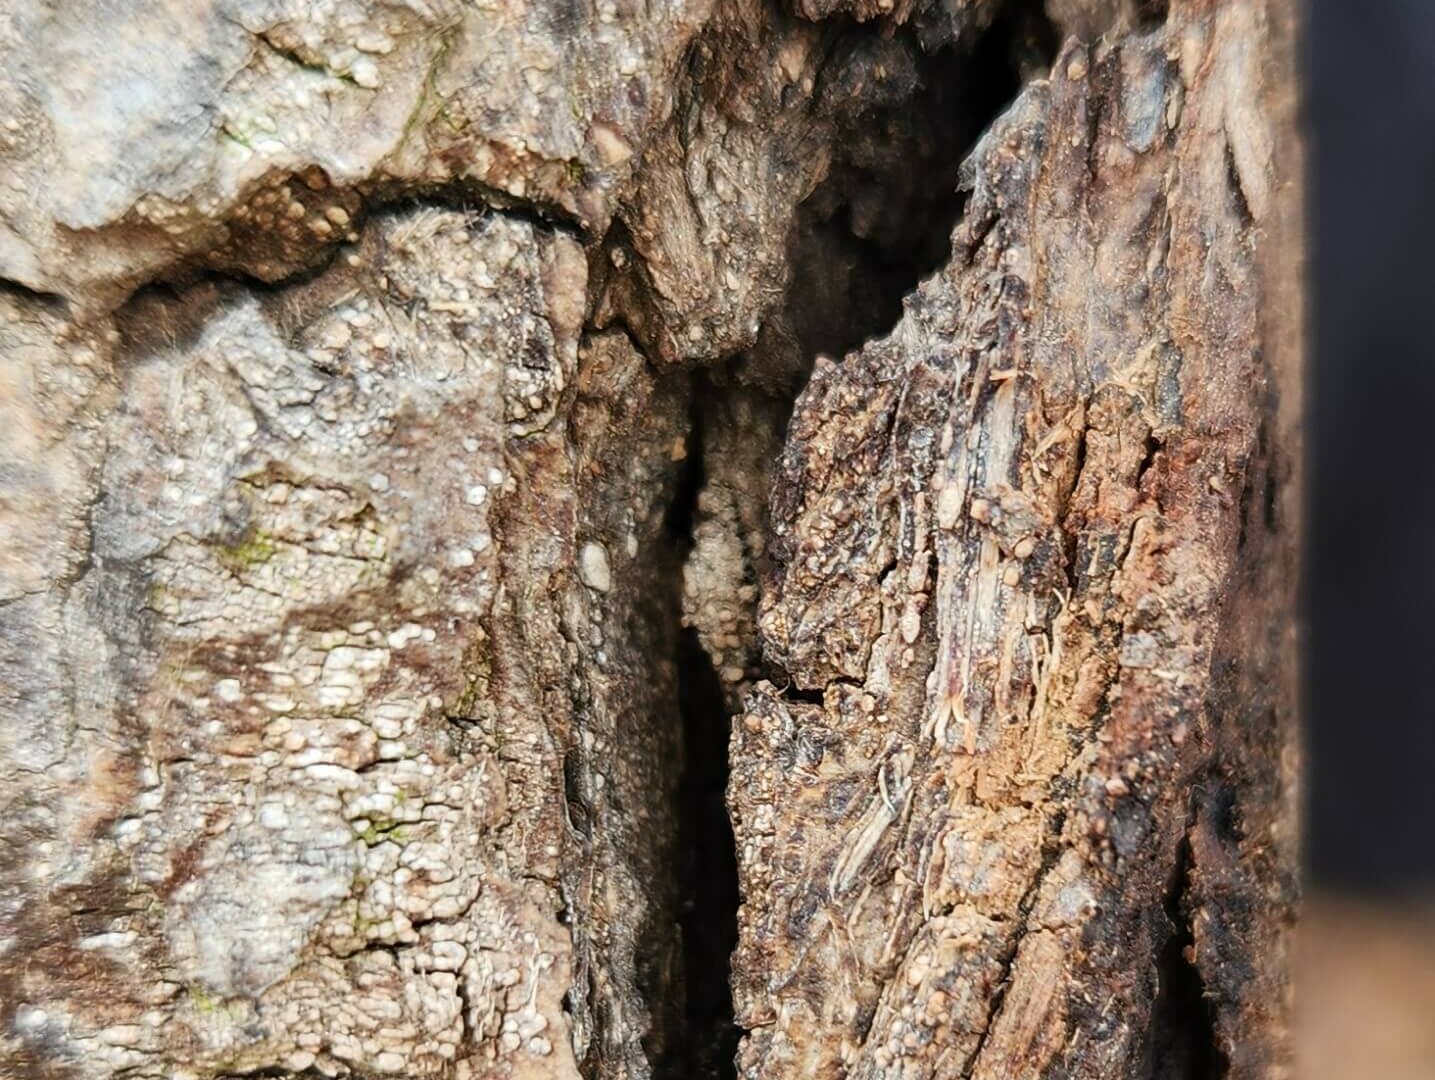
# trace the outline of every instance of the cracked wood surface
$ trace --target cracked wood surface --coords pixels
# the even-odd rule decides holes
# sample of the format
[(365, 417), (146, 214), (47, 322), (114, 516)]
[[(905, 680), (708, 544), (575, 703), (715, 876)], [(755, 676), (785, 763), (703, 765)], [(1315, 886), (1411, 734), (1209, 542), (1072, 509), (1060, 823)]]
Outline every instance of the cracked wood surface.
[[(1294, 893), (1291, 614), (1299, 410), (1298, 154), (1293, 142), (1291, 9), (1279, 0), (1127, 0), (592, 3), (342, 0), (52, 5), (22, 0), (0, 17), (0, 599), (0, 1074), (40, 1078), (297, 1076), (642, 1077), (709, 1070), (708, 1047), (742, 1039), (737, 1070), (748, 1077), (1286, 1076), (1286, 936)], [(681, 799), (681, 626), (702, 642), (732, 724), (729, 797), (743, 898), (730, 980), (737, 1028), (691, 1013), (688, 988), (727, 973), (684, 966)], [(913, 287), (958, 200), (940, 187), (980, 127), (984, 44), (1018, 90), (961, 166), (967, 207), (935, 274)], [(895, 328), (881, 314), (891, 289), (910, 290)], [(815, 343), (878, 336), (840, 359)]]
[(1048, 79), (1030, 85), (968, 159), (971, 198), (948, 265), (912, 295), (894, 332), (841, 363), (820, 364), (798, 402), (772, 496), (774, 583), (762, 599), (762, 639), (801, 695), (760, 683), (733, 735), (731, 795), (745, 897), (735, 977), (745, 1076), (1164, 1076), (1156, 1001), (1163, 988), (1152, 954), (1187, 919), (1219, 1053), (1234, 1075), (1277, 1075), (1284, 1066), (1285, 931), (1292, 901), (1293, 833), (1282, 791), (1291, 739), (1289, 626), (1295, 353), (1291, 311), (1262, 318), (1288, 267), (1264, 260), (1262, 244), (1292, 228), (1279, 206), (1264, 38), (1273, 31), (1252, 7), (1180, 5), (1156, 32), (1062, 49)]

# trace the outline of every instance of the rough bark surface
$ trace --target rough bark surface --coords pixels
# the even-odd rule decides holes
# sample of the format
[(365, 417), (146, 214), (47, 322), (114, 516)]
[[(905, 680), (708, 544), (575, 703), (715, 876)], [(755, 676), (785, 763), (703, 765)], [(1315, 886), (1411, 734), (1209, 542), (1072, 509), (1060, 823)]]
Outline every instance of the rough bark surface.
[[(1269, 581), (1281, 508), (1268, 505), (1268, 474), (1290, 464), (1261, 433), (1274, 422), (1262, 342), (1257, 234), (1271, 211), (1271, 134), (1259, 115), (1258, 20), (1233, 5), (1200, 20), (1093, 47), (1073, 42), (988, 132), (967, 164), (973, 193), (947, 265), (912, 296), (894, 333), (839, 364), (820, 364), (798, 402), (772, 496), (774, 581), (761, 602), (763, 640), (802, 696), (760, 682), (734, 735), (732, 795), (745, 895), (736, 982), (746, 1073), (930, 1077), (1189, 1075), (1164, 1058), (1211, 1051), (1250, 1076), (1270, 1067), (1280, 1048), (1266, 1038), (1282, 1006), (1281, 873), (1292, 853), (1277, 794), (1283, 719), (1258, 688), (1278, 671), (1284, 594)], [(1180, 933), (1193, 939), (1172, 963), (1192, 965), (1204, 991), (1174, 1022), (1215, 1025), (1207, 1047), (1164, 1044), (1190, 1035), (1159, 1028), (1160, 996), (1176, 977), (1151, 962)]]
[(725, 1076), (761, 1077), (1274, 1077), (1288, 1074), (1286, 942), (1295, 891), (1291, 609), (1301, 356), (1291, 10), (1282, 0), (958, 0), (555, 2), (288, 0), (60, 4), (21, 0), (0, 13), (0, 860), (0, 1075), (42, 1078), (302, 1076), (567, 1077)]

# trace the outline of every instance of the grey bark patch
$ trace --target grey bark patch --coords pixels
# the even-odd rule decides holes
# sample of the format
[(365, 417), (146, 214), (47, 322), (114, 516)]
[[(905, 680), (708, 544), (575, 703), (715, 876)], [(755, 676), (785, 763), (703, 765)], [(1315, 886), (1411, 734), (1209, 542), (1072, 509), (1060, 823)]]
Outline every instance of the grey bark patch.
[(283, 812), (286, 821), (276, 828), (267, 827), (262, 809), (259, 823), (230, 830), (200, 851), (192, 878), (170, 894), (166, 912), (166, 934), (178, 970), (186, 982), (197, 983), (222, 998), (244, 995), (255, 999), (298, 966), (310, 936), (324, 917), (351, 891), (360, 860), (354, 848), (359, 844), (341, 816)]

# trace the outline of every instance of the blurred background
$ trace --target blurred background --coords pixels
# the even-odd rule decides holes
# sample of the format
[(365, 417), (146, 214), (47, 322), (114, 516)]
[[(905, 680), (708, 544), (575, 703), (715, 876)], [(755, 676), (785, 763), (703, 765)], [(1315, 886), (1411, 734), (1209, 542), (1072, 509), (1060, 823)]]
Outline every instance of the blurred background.
[(1433, 0), (1307, 0), (1306, 61), (1312, 340), (1307, 470), (1308, 528), (1304, 609), (1308, 900), (1298, 981), (1306, 1080), (1435, 1080), (1435, 818), (1430, 771), (1435, 761), (1435, 678), (1431, 622), (1435, 615), (1435, 309), (1435, 8)]

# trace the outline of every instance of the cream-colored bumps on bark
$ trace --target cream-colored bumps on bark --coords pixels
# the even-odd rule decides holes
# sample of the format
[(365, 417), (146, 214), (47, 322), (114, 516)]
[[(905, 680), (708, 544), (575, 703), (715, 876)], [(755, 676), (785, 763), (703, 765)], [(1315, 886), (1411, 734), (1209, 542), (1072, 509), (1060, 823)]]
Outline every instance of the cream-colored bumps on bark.
[[(469, 681), (499, 573), (489, 515), (508, 496), (504, 370), (537, 359), (551, 372), (575, 353), (585, 271), (578, 243), (503, 216), (424, 211), (382, 216), (367, 229), (356, 263), (341, 262), (314, 280), (262, 298), (239, 285), (199, 286), (173, 305), (193, 320), (186, 334), (124, 353), (116, 405), (99, 415), (107, 456), (87, 463), (100, 488), (90, 516), (94, 554), (61, 609), (42, 596), (0, 607), (15, 636), (0, 653), (5, 679), (43, 701), (32, 764), (71, 785), (55, 810), (26, 816), (37, 841), (25, 850), (35, 880), (84, 884), (102, 869), (144, 903), (86, 933), (86, 948), (117, 974), (97, 1005), (93, 980), (46, 973), (46, 1015), (76, 1017), (55, 1043), (105, 1075), (118, 1066), (149, 1067), (177, 1044), (197, 1068), (267, 1069), (311, 1057), (316, 1067), (429, 1073), (496, 1048), (502, 1032), (485, 1024), (541, 1000), (542, 1017), (521, 1017), (520, 1058), (558, 1062), (569, 947), (554, 895), (525, 896), (531, 866), (499, 858), (509, 780), (488, 748), (449, 722), (473, 696)], [(520, 923), (538, 936), (499, 961), (480, 957), (485, 941)], [(21, 896), (36, 918), (68, 926), (66, 908), (46, 909), (48, 891)], [(24, 368), (14, 388), (25, 411), (61, 401), (32, 391)], [(154, 957), (182, 989), (155, 997)], [(61, 350), (44, 358), (44, 379), (59, 379), (70, 354)], [(510, 316), (520, 309), (542, 333), (528, 335)]]
[(612, 575), (610, 561), (607, 550), (602, 544), (595, 541), (590, 541), (584, 544), (580, 552), (578, 565), (579, 575), (585, 585), (599, 592), (606, 593), (612, 588)]
[(274, 279), (304, 266), (350, 231), (359, 184), (424, 185), (467, 180), (552, 207), (599, 230), (605, 226), (651, 128), (668, 113), (673, 72), (707, 13), (708, 0), (668, 0), (636, 8), (606, 0), (560, 21), (551, 6), (443, 0), (413, 5), (367, 0), (219, 0), (52, 6), (23, 0), (0, 11), (0, 113), (13, 120), (0, 143), (0, 277), (91, 303), (111, 304), (176, 260), (197, 258)]
[(737, 512), (731, 492), (710, 486), (699, 495), (699, 521), (694, 530), (693, 548), (684, 567), (683, 596), (683, 622), (698, 630), (699, 639), (722, 681), (732, 686), (742, 681), (756, 652), (755, 591), (744, 583), (748, 573)]
[(54, 313), (10, 296), (0, 296), (0, 464), (0, 583), (0, 604), (38, 591), (81, 562), (86, 507), (93, 484), (87, 466), (95, 436), (93, 423), (77, 426), (72, 439), (54, 439), (54, 435), (82, 415), (81, 409), (110, 387), (106, 379), (110, 352), (101, 332), (82, 332)]

